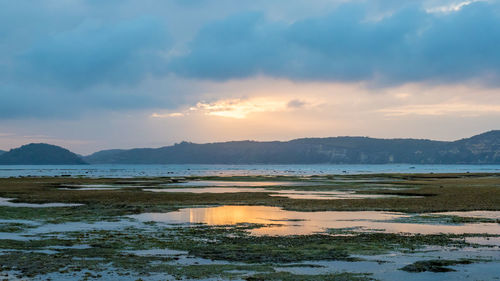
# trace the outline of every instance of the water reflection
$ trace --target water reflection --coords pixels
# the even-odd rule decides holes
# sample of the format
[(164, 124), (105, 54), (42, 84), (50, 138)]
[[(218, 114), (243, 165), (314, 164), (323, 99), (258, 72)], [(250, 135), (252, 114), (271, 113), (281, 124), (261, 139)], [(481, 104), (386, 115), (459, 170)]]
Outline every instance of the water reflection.
[(420, 198), (423, 196), (409, 196), (382, 194), (360, 194), (353, 191), (306, 191), (285, 190), (273, 191), (279, 194), (271, 194), (271, 196), (281, 197), (285, 197), (293, 199), (365, 199), (370, 198), (374, 199), (379, 198)]
[(143, 189), (144, 191), (157, 192), (167, 192), (180, 193), (184, 192), (189, 193), (227, 193), (250, 192), (270, 192), (269, 190), (262, 188), (241, 188), (233, 187), (235, 188), (227, 187), (204, 187), (202, 188), (178, 188), (156, 189)]
[(440, 215), (446, 215), (464, 217), (479, 218), (500, 219), (500, 211), (463, 211), (459, 212), (445, 212), (435, 213), (433, 214)]
[(0, 177), (41, 176), (58, 176), (65, 175), (96, 178), (109, 178), (179, 176), (216, 176), (269, 175), (297, 175), (301, 176), (318, 175), (368, 174), (395, 173), (435, 173), (482, 172), (500, 172), (500, 165), (434, 165), (383, 164), (337, 165), (327, 164), (283, 165), (219, 165), (207, 164), (203, 165), (195, 164), (175, 165), (119, 164), (92, 164), (90, 165), (0, 165)]
[(294, 181), (227, 181), (205, 180), (200, 180), (196, 181), (191, 181), (176, 183), (169, 183), (164, 186), (175, 186), (198, 187), (249, 187), (272, 186), (301, 186), (308, 185), (306, 186), (322, 184), (321, 182), (307, 181), (308, 182)]
[(251, 230), (253, 235), (302, 235), (325, 231), (330, 228), (352, 228), (362, 231), (382, 231), (392, 233), (414, 233), (427, 234), (450, 233), (458, 234), (465, 233), (479, 233), (500, 234), (500, 228), (498, 224), (490, 223), (464, 224), (456, 225), (440, 224), (407, 223), (393, 220), (412, 216), (407, 214), (399, 213), (371, 211), (358, 211), (354, 212), (346, 211), (307, 212), (289, 211), (277, 207), (259, 206), (219, 206), (221, 207), (187, 208), (175, 212), (163, 213), (145, 213), (131, 216), (141, 221), (152, 221), (170, 223), (202, 223), (210, 225), (232, 225), (240, 223), (247, 223), (266, 224), (267, 226)]
[(19, 203), (11, 202), (11, 201), (16, 199), (14, 198), (4, 198), (0, 197), (0, 206), (13, 207), (25, 207), (34, 208), (55, 207), (69, 207), (80, 206), (83, 204), (65, 203), (45, 203), (41, 204), (29, 203)]
[(124, 188), (141, 188), (146, 187), (148, 186), (134, 185), (112, 184), (81, 184), (75, 185), (77, 184), (73, 185), (62, 185), (64, 186), (57, 189), (62, 190), (93, 190), (91, 191), (100, 190), (116, 190)]
[(371, 194), (359, 194), (352, 191), (337, 190), (325, 191), (313, 191), (291, 190), (282, 190), (259, 188), (229, 187), (203, 187), (199, 188), (178, 188), (156, 189), (143, 189), (144, 191), (157, 192), (167, 192), (180, 193), (184, 192), (189, 193), (229, 193), (252, 192), (263, 192), (270, 193), (270, 196), (285, 197), (293, 199), (355, 199), (376, 198), (407, 197), (416, 198), (421, 196), (407, 196), (393, 195)]

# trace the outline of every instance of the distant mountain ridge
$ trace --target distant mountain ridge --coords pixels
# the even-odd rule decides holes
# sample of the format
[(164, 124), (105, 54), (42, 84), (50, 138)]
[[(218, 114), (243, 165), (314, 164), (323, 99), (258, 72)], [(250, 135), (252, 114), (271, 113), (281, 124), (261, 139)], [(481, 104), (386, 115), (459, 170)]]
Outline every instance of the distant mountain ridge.
[(73, 153), (68, 150), (58, 146), (40, 143), (31, 143), (11, 150), (0, 155), (0, 165), (48, 165), (71, 164), (87, 164), (79, 156)]
[(82, 157), (68, 150), (58, 146), (42, 143), (25, 145), (6, 152), (0, 150), (0, 165), (12, 165), (21, 164), (26, 165), (89, 164), (328, 164), (380, 164), (397, 163), (420, 164), (500, 164), (500, 131), (491, 131), (468, 138), (450, 142), (419, 139), (382, 139), (363, 137), (303, 138), (284, 142), (278, 141), (265, 142), (249, 141), (235, 141), (215, 143), (199, 144), (184, 142), (170, 146), (155, 148), (117, 149), (99, 151), (90, 155)]
[(140, 148), (125, 150), (117, 149), (100, 151), (83, 158), (86, 162), (93, 164), (321, 164), (325, 163), (338, 164), (376, 164), (399, 163), (422, 164), (500, 164), (500, 130), (488, 132), (468, 138), (450, 142), (419, 139), (382, 139), (363, 137), (303, 138), (284, 142), (276, 141), (268, 142), (246, 141), (236, 141), (216, 143), (198, 144), (186, 142), (158, 148)]
[(5, 153), (7, 151), (0, 150), (0, 155)]

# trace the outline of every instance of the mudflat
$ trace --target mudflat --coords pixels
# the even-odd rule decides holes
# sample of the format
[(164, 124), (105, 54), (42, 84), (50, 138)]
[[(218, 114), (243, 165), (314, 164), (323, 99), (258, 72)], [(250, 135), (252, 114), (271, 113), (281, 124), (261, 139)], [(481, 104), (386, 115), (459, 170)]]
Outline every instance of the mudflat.
[(389, 174), (313, 176), (266, 176), (115, 178), (31, 177), (0, 179), (0, 270), (5, 279), (23, 278), (41, 280), (91, 279), (154, 280), (174, 279), (253, 280), (400, 280), (405, 277), (411, 280), (444, 278), (463, 280), (490, 279), (500, 275), (500, 174), (465, 173), (461, 174)]

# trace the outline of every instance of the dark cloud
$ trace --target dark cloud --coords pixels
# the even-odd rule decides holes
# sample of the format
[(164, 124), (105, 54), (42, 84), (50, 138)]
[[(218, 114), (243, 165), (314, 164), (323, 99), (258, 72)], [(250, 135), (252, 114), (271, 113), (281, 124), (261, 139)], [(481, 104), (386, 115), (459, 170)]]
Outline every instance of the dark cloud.
[(143, 17), (139, 18), (110, 24), (104, 24), (98, 21), (86, 20), (72, 29), (49, 36), (38, 42), (19, 56), (22, 64), (36, 79), (44, 83), (51, 82), (60, 83), (72, 88), (88, 87), (100, 83), (112, 83), (119, 84), (136, 82), (146, 75), (159, 72), (164, 68), (162, 53), (167, 47), (169, 40), (167, 33), (161, 21), (154, 18)]
[(178, 58), (174, 58), (170, 64), (170, 69), (176, 73), (192, 77), (216, 79), (242, 78), (254, 75), (265, 70), (270, 71), (285, 62), (286, 56), (280, 56), (279, 48), (285, 46), (286, 42), (282, 36), (286, 27), (276, 23), (268, 23), (260, 12), (249, 12), (232, 16), (222, 21), (210, 24), (201, 29), (198, 36), (189, 44), (190, 50), (189, 55)]
[(0, 67), (0, 118), (73, 118), (86, 111), (142, 109), (158, 106), (167, 107), (172, 104), (169, 97), (157, 93), (165, 93), (165, 89), (140, 88), (145, 78), (166, 75), (165, 54), (169, 51), (172, 41), (161, 18), (143, 15), (115, 20), (81, 15), (84, 7), (68, 2), (68, 7), (48, 7), (36, 2), (31, 6), (22, 1), (17, 6), (1, 0), (0, 5), (6, 9), (0, 9), (0, 23)]
[(166, 96), (159, 95), (155, 92), (146, 92), (133, 87), (99, 87), (82, 91), (74, 91), (53, 87), (46, 87), (38, 85), (28, 85), (6, 84), (0, 83), (0, 115), (0, 119), (25, 118), (40, 118), (73, 119), (77, 117), (83, 112), (87, 112), (91, 110), (95, 112), (104, 111), (112, 111), (129, 110), (160, 107), (168, 108), (168, 107), (176, 104), (176, 100), (171, 100), (168, 95)]
[(302, 20), (289, 24), (267, 20), (261, 13), (244, 13), (206, 26), (191, 43), (189, 54), (172, 60), (171, 68), (178, 73), (191, 77), (206, 79), (221, 80), (263, 75), (300, 80), (346, 81), (369, 81), (381, 84), (398, 84), (408, 82), (460, 82), (464, 80), (475, 79), (490, 83), (499, 82), (500, 54), (497, 49), (500, 44), (500, 20), (498, 3), (476, 2), (462, 7), (459, 11), (444, 13), (430, 13), (415, 5), (408, 5), (378, 19), (369, 17), (368, 6), (357, 3), (343, 5), (326, 16)]
[(187, 81), (183, 78), (222, 81), (261, 75), (298, 81), (367, 81), (379, 86), (396, 85), (407, 82), (450, 83), (475, 80), (493, 87), (499, 86), (500, 60), (500, 27), (499, 4), (495, 2), (475, 2), (457, 11), (445, 13), (429, 13), (413, 1), (371, 1), (361, 0), (339, 5), (327, 0), (240, 1), (173, 0), (167, 1), (146, 0), (138, 5), (136, 1), (104, 1), (88, 0), (57, 2), (0, 0), (0, 118), (55, 117), (73, 116), (92, 109), (117, 110), (172, 107), (203, 90), (192, 91), (196, 81)]

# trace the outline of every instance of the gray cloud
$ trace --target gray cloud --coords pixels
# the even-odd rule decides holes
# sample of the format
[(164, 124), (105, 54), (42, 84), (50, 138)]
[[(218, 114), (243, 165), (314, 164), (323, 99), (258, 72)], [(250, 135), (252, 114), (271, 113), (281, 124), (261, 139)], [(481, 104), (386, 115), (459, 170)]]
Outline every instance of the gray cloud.
[(160, 20), (153, 18), (142, 17), (135, 19), (106, 25), (97, 21), (87, 20), (70, 30), (52, 35), (37, 43), (21, 55), (22, 66), (30, 68), (30, 74), (43, 83), (51, 82), (60, 83), (71, 88), (89, 87), (95, 84), (107, 82), (119, 84), (136, 82), (146, 75), (160, 71), (164, 65), (162, 55), (162, 51), (167, 49), (168, 36)]
[(292, 100), (287, 103), (287, 107), (289, 108), (293, 108), (295, 109), (304, 107), (306, 104), (307, 103), (303, 101), (298, 99), (294, 99)]
[(176, 103), (167, 99), (169, 97), (163, 97), (155, 93), (145, 92), (134, 87), (127, 89), (124, 87), (98, 87), (87, 90), (75, 91), (51, 87), (45, 87), (38, 85), (29, 85), (25, 86), (14, 84), (0, 84), (0, 119), (25, 118), (40, 118), (73, 119), (86, 111), (99, 111), (128, 110), (148, 108), (153, 108), (157, 106), (167, 107)]
[(496, 50), (500, 44), (500, 24), (499, 5), (494, 2), (475, 2), (455, 12), (443, 13), (427, 13), (421, 6), (407, 5), (380, 19), (369, 19), (368, 6), (357, 3), (343, 5), (326, 16), (300, 20), (290, 24), (267, 20), (262, 13), (243, 13), (206, 26), (190, 44), (190, 53), (171, 62), (173, 70), (185, 76), (205, 79), (222, 80), (248, 77), (261, 74), (298, 80), (347, 81), (369, 81), (381, 84), (396, 84), (422, 81), (444, 83), (460, 82), (474, 78), (498, 86), (500, 66), (500, 53)]
[[(451, 83), (475, 80), (492, 87), (499, 87), (500, 54), (497, 50), (500, 45), (500, 5), (496, 2), (477, 2), (464, 7), (459, 11), (447, 13), (427, 13), (422, 6), (410, 1), (371, 1), (359, 0), (338, 4), (345, 1), (318, 0), (254, 1), (205, 0), (179, 1), (112, 1), (78, 0), (60, 2), (0, 0), (0, 118), (52, 117), (57, 118), (73, 117), (89, 110), (123, 110), (173, 107), (204, 91), (195, 87), (198, 80), (224, 81), (261, 75), (300, 81), (367, 81), (379, 86), (399, 85), (406, 82)], [(443, 1), (430, 1), (434, 7)]]
[[(175, 103), (171, 97), (157, 94), (169, 92), (164, 88), (152, 89), (143, 80), (166, 75), (165, 53), (169, 51), (172, 42), (163, 19), (155, 16), (141, 14), (130, 17), (114, 19), (108, 18), (95, 11), (92, 5), (83, 1), (69, 1), (62, 5), (55, 5), (34, 1), (21, 1), (15, 4), (8, 1), (0, 1), (0, 72), (0, 118), (43, 118), (70, 119), (88, 111), (141, 109), (159, 106), (168, 107)], [(104, 6), (102, 13), (109, 13), (111, 7)]]

